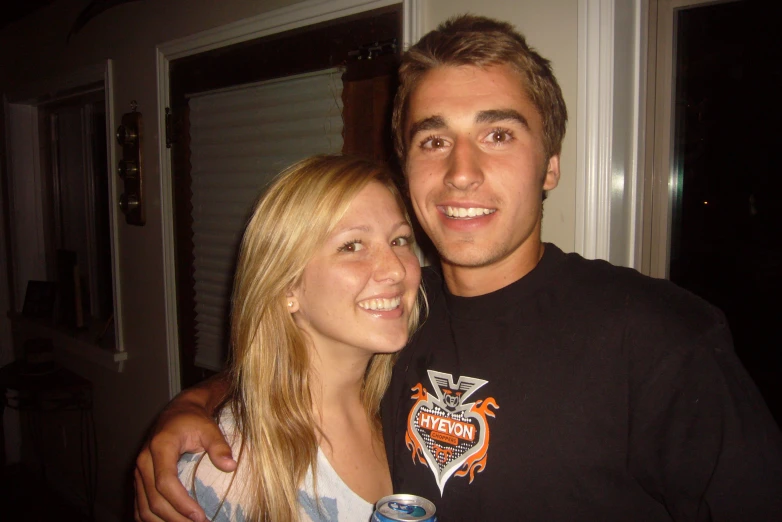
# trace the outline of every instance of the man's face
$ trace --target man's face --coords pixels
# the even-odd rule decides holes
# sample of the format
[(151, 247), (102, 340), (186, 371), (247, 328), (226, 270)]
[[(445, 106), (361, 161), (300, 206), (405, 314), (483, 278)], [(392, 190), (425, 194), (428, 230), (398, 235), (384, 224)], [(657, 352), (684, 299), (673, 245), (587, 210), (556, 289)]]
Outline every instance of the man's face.
[(440, 254), (444, 269), (515, 266), (521, 262), (537, 262), (540, 248), (540, 222), (542, 214), (542, 192), (556, 187), (559, 177), (559, 159), (557, 155), (547, 161), (544, 153), (542, 119), (524, 91), (521, 76), (507, 64), (482, 68), (471, 66), (442, 66), (426, 73), (410, 97), (405, 133), (408, 150), (405, 167), (412, 203), (421, 224)]

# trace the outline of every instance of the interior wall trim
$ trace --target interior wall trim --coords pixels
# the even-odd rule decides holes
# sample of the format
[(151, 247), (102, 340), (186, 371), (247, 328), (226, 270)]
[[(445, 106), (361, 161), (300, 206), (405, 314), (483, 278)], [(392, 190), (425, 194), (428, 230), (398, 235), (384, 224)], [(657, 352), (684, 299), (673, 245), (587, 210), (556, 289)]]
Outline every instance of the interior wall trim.
[(401, 0), (306, 0), (306, 1), (281, 8), (165, 43), (158, 46), (158, 51), (163, 53), (169, 61), (219, 48), (310, 25), (367, 11), (401, 3)]
[(646, 63), (647, 41), (646, 22), (649, 0), (633, 0), (626, 2), (611, 0), (578, 0), (578, 70), (577, 145), (575, 251), (587, 258), (605, 259), (617, 265), (638, 267), (640, 261), (638, 254), (642, 235), (644, 150), (646, 93)]
[(577, 161), (575, 251), (586, 258), (608, 259), (610, 243), (610, 186), (612, 137), (613, 71), (613, 12), (614, 0), (578, 0), (578, 94), (577, 117)]

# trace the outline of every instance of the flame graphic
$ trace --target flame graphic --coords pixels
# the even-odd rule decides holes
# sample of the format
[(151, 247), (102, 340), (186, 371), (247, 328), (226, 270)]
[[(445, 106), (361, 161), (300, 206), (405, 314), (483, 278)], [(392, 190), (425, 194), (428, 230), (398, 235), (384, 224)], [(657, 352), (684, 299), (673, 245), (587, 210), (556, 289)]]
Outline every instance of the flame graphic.
[(420, 383), (410, 389), (416, 393), (410, 398), (417, 399), (413, 407), (412, 407), (408, 416), (408, 424), (405, 437), (406, 447), (410, 451), (414, 464), (417, 456), (420, 463), (421, 463), (428, 467), (428, 464), (425, 458), (422, 446), (418, 442), (415, 437), (411, 436), (414, 424), (414, 414), (416, 410), (416, 407), (419, 403), (428, 401), (428, 392)]
[(492, 407), (497, 410), (499, 407), (493, 397), (489, 397), (484, 401), (478, 400), (471, 408), (471, 412), (475, 413), (481, 416), (484, 420), (485, 438), (484, 444), (480, 446), (480, 450), (465, 461), (461, 468), (454, 475), (458, 477), (463, 477), (469, 474), (469, 483), (473, 482), (476, 473), (479, 473), (485, 469), (490, 439), (490, 431), (487, 416), (495, 417), (495, 413), (488, 408)]

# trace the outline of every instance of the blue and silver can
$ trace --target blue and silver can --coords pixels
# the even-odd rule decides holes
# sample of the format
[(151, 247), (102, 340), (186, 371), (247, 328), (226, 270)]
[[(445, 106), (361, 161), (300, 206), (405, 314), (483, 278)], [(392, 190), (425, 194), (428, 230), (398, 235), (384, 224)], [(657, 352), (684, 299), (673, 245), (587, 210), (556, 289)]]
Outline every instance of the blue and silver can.
[(395, 494), (380, 499), (376, 504), (374, 513), (370, 522), (437, 522), (436, 511), (434, 504), (430, 501), (422, 497), (408, 494)]

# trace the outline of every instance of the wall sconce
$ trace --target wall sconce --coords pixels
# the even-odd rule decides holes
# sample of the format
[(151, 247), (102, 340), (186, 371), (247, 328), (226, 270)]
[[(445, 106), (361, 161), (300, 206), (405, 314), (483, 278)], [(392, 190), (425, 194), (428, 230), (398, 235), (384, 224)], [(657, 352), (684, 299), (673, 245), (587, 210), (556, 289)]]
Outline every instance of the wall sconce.
[(137, 106), (136, 101), (131, 101), (131, 112), (124, 114), (116, 135), (118, 143), (122, 146), (122, 158), (118, 161), (117, 173), (124, 183), (124, 190), (120, 197), (119, 206), (126, 218), (128, 224), (142, 226), (145, 222), (145, 216), (143, 202), (143, 178), (142, 143), (143, 134), (142, 115), (136, 111)]

